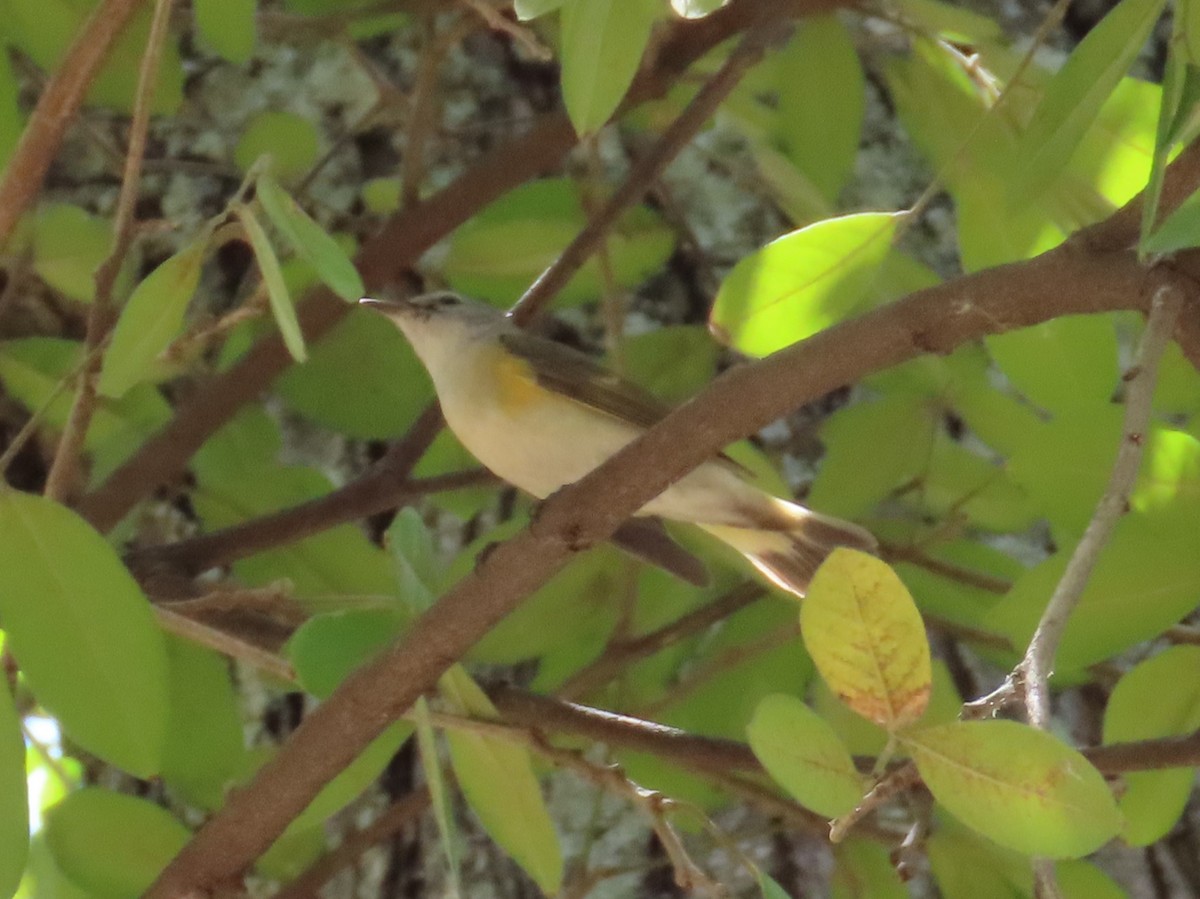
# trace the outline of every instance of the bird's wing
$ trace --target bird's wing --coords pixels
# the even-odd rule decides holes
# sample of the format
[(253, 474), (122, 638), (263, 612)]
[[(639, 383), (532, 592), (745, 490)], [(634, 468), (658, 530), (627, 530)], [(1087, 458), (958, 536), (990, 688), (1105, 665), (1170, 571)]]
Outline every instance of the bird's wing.
[(630, 422), (642, 428), (649, 428), (664, 418), (670, 410), (670, 406), (640, 387), (604, 367), (591, 357), (571, 348), (543, 338), (518, 331), (502, 335), (500, 339), (505, 348), (529, 364), (538, 382), (542, 387), (575, 400), (625, 422)]
[[(590, 356), (564, 345), (518, 330), (500, 335), (500, 341), (507, 350), (528, 363), (537, 381), (542, 387), (573, 399), (589, 407), (642, 428), (649, 428), (661, 421), (671, 410), (670, 406), (646, 390), (606, 368)], [(745, 476), (750, 471), (725, 454), (720, 452), (718, 458)]]

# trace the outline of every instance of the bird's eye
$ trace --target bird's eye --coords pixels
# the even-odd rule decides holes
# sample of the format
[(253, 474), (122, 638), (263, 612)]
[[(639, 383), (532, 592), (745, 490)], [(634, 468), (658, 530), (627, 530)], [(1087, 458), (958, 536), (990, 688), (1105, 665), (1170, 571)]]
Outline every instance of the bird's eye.
[(459, 299), (456, 295), (447, 293), (438, 296), (435, 301), (435, 305), (439, 307), (444, 308), (456, 305), (459, 303)]

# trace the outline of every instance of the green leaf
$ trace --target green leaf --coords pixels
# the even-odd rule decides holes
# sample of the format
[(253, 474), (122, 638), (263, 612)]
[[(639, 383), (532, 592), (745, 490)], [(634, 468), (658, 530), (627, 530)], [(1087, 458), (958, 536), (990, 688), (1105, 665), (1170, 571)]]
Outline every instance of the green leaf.
[(446, 859), (450, 895), (458, 897), (462, 893), (460, 872), (461, 868), (461, 837), (457, 829), (441, 761), (438, 753), (427, 701), (424, 696), (418, 698), (413, 708), (421, 764), (430, 796), (435, 819)]
[(234, 151), (234, 160), (241, 172), (247, 172), (264, 154), (271, 157), (273, 170), (283, 182), (292, 183), (303, 177), (316, 163), (319, 152), (319, 137), (316, 127), (308, 120), (290, 112), (267, 110), (256, 115), (246, 126)]
[(851, 811), (866, 792), (866, 785), (845, 746), (828, 723), (797, 698), (786, 694), (771, 694), (761, 701), (747, 729), (749, 745), (770, 775), (804, 806), (826, 817), (836, 817)]
[(432, 398), (432, 391), (423, 367), (402, 335), (386, 318), (366, 309), (355, 308), (313, 346), (308, 360), (303, 366), (291, 366), (276, 383), (277, 392), (292, 410), (324, 426), (351, 437), (362, 439), (385, 439), (402, 434)]
[(123, 396), (134, 384), (155, 378), (155, 362), (181, 330), (186, 310), (198, 284), (202, 265), (209, 243), (209, 233), (207, 228), (202, 235), (162, 263), (136, 287), (121, 312), (106, 353), (97, 389), (101, 395), (115, 398)]
[(143, 799), (89, 786), (71, 794), (49, 813), (46, 824), (47, 842), (59, 867), (90, 895), (107, 899), (126, 899), (143, 893), (166, 865), (188, 841), (191, 833), (164, 809)]
[(1129, 895), (1117, 882), (1095, 865), (1081, 860), (1071, 860), (1056, 864), (1056, 876), (1063, 899), (1130, 899)]
[(1094, 408), (1109, 403), (1119, 379), (1117, 339), (1110, 314), (1090, 316), (1066, 316), (1027, 328), (991, 336), (986, 339), (988, 352), (1013, 384), (1034, 403), (1054, 413)]
[(95, 289), (94, 275), (96, 270), (110, 252), (112, 244), (111, 222), (95, 216), (76, 206), (60, 202), (40, 205), (33, 218), (33, 266), (38, 275), (48, 284), (70, 299), (80, 302), (91, 302)]
[(274, 251), (260, 223), (250, 210), (244, 207), (238, 210), (238, 214), (252, 248), (266, 286), (272, 313), (280, 329), (282, 338), (292, 358), (298, 362), (303, 362), (307, 358), (302, 331), (296, 316), (295, 309)]
[(1011, 195), (1018, 205), (1047, 188), (1067, 164), (1084, 134), (1095, 120), (1102, 106), (1144, 44), (1164, 5), (1165, 0), (1123, 0), (1096, 25), (1072, 53), (1067, 62), (1048, 84), (1045, 93), (1020, 141), (1018, 152), (1020, 164)]
[(582, 136), (594, 132), (606, 123), (619, 106), (636, 74), (649, 39), (653, 23), (662, 6), (657, 0), (571, 0), (563, 6), (561, 14), (561, 83), (564, 104), (577, 133)]
[[(575, 184), (566, 179), (545, 179), (529, 183), (504, 195), (454, 232), (441, 271), (451, 288), (466, 295), (481, 297), (496, 305), (511, 305), (555, 259), (587, 221)], [(644, 207), (637, 207), (621, 218), (606, 240), (614, 282), (621, 287), (633, 287), (660, 270), (675, 246), (674, 236), (657, 215)], [(596, 260), (590, 260), (559, 294), (558, 303), (574, 305), (601, 297), (605, 282)]]
[(995, 532), (1019, 532), (1032, 525), (1037, 517), (1037, 511), (1024, 489), (1012, 482), (1004, 469), (966, 448), (943, 431), (937, 431), (924, 470), (919, 476), (919, 484), (899, 497), (901, 503), (914, 507), (928, 517), (940, 520), (959, 515), (976, 527)]
[[(813, 507), (827, 513), (849, 518), (860, 518), (897, 488), (911, 481), (923, 470), (936, 437), (937, 424), (933, 405), (923, 397), (890, 393), (880, 400), (860, 403), (837, 410), (823, 422), (819, 433), (826, 452), (808, 498)], [(906, 440), (890, 439), (896, 433), (905, 433)]]
[[(467, 801), (487, 832), (533, 879), (544, 892), (551, 895), (557, 893), (562, 883), (563, 859), (552, 821), (545, 806), (528, 751), (522, 746), (485, 734), (467, 731), (446, 731), (446, 738), (455, 775)], [(439, 681), (442, 694), (458, 713), (479, 717), (494, 717), (496, 713), (490, 701), (460, 665), (455, 665)]]
[(815, 16), (804, 20), (797, 35), (773, 60), (778, 79), (778, 103), (774, 131), (786, 155), (831, 204), (835, 202), (853, 169), (860, 141), (866, 104), (865, 79), (857, 53), (844, 25), (835, 16)]
[(24, 121), (19, 104), (19, 86), (7, 54), (0, 56), (0, 171), (4, 171), (16, 146), (24, 127)]
[(356, 268), (335, 240), (320, 227), (278, 184), (269, 174), (265, 174), (256, 181), (256, 192), (264, 210), (273, 224), (296, 252), (311, 264), (323, 282), (335, 293), (349, 302), (355, 302), (365, 294), (365, 288)]
[(931, 836), (927, 844), (930, 867), (942, 899), (1027, 899), (1033, 895), (1033, 873), (1028, 859), (976, 834), (942, 814), (944, 821)]
[(145, 596), (110, 546), (84, 520), (64, 506), (38, 496), (7, 490), (0, 495), (0, 612), (12, 650), (39, 702), (55, 715), (69, 736), (101, 758), (138, 776), (147, 777), (159, 772), (168, 714), (166, 653), (163, 639)]
[(169, 637), (167, 643), (170, 671), (170, 714), (162, 765), (162, 777), (191, 804), (213, 811), (223, 805), (225, 789), (235, 781), (245, 765), (246, 757), (239, 704), (230, 679), (229, 661), (211, 651), (176, 637)]
[(437, 596), (437, 586), (442, 578), (432, 535), (417, 510), (411, 507), (400, 509), (385, 533), (385, 545), (391, 558), (399, 589), (400, 600), (414, 617), (428, 610)]
[(0, 809), (4, 810), (0, 817), (0, 896), (13, 896), (21, 879), (29, 848), (30, 825), (25, 762), (25, 747), (21, 729), (21, 721), (6, 685), (0, 685)]
[[(579, 556), (490, 631), (471, 652), (472, 661), (509, 665), (541, 656), (562, 645), (585, 639), (601, 646), (616, 617), (611, 598), (624, 582), (620, 554), (614, 547), (601, 546)], [(528, 525), (525, 516), (517, 516), (484, 534), (459, 552), (448, 569), (443, 583), (450, 584), (471, 572), (479, 555), (489, 544), (507, 539)]]
[[(1192, 563), (1196, 552), (1195, 533), (1156, 527), (1152, 516), (1126, 515), (1099, 560), (1075, 610), (1069, 620), (1056, 659), (1055, 669), (1068, 673), (1099, 662), (1158, 635), (1192, 610), (1200, 590), (1200, 569)], [(1026, 572), (988, 618), (988, 625), (1009, 637), (1014, 646), (1026, 646), (1045, 605), (1065, 568), (1069, 547)]]
[[(42, 71), (57, 71), (93, 8), (92, 4), (75, 0), (5, 0), (4, 11), (5, 37), (33, 59)], [(107, 55), (105, 63), (89, 88), (87, 98), (89, 104), (106, 107), (127, 114), (131, 112), (149, 32), (151, 9), (146, 5), (136, 12)], [(155, 115), (173, 114), (182, 102), (184, 76), (180, 55), (175, 41), (168, 39), (163, 50), (150, 110)]]
[(904, 584), (887, 564), (861, 551), (838, 548), (825, 560), (814, 576), (800, 613), (803, 641), (824, 680), (846, 705), (863, 717), (893, 732), (913, 723), (923, 714), (929, 702), (932, 675), (928, 642), (920, 615)]
[(822, 221), (785, 235), (740, 261), (722, 283), (710, 316), (710, 327), (724, 343), (748, 355), (764, 356), (805, 338), (860, 311), (871, 300), (870, 291), (887, 255), (900, 216), (889, 213), (859, 213)]
[[(276, 427), (261, 409), (249, 408), (209, 439), (193, 459), (192, 468), (199, 486), (191, 496), (199, 515), (209, 529), (227, 527), (255, 517), (322, 496), (332, 488), (329, 479), (314, 469), (278, 465), (279, 437)], [(287, 579), (310, 612), (365, 606), (393, 608), (396, 589), (386, 554), (368, 540), (361, 528), (345, 523), (293, 543), (237, 561), (233, 568), (246, 584), (265, 584)]]
[[(0, 343), (0, 378), (8, 395), (32, 411), (42, 410), (42, 428), (54, 434), (61, 431), (68, 419), (73, 398), (71, 390), (61, 390), (51, 399), (56, 389), (78, 369), (83, 357), (82, 344), (76, 341), (45, 337), (32, 337)], [(85, 449), (92, 454), (92, 482), (102, 478), (135, 450), (145, 438), (159, 430), (171, 417), (171, 407), (154, 387), (145, 383), (135, 387), (118, 400), (99, 397), (85, 440)]]
[(404, 743), (413, 734), (413, 726), (402, 720), (389, 725), (380, 736), (376, 738), (345, 768), (326, 784), (312, 801), (285, 832), (284, 837), (290, 832), (300, 832), (322, 824), (357, 798), (377, 779)]
[(1167, 254), (1200, 245), (1200, 192), (1192, 194), (1171, 213), (1157, 230), (1142, 242), (1141, 248), (1144, 252), (1158, 254)]
[(959, 244), (963, 267), (967, 272), (1032, 256), (1060, 243), (1064, 236), (1044, 207), (1034, 202), (1017, 206), (1008, 201), (1008, 186), (1013, 176), (1016, 139), (1006, 119), (991, 112), (990, 102), (942, 45), (920, 39), (909, 57), (895, 60), (887, 68), (888, 81), (902, 123), (948, 183), (955, 200)]
[[(1104, 714), (1104, 740), (1105, 744), (1183, 735), (1200, 728), (1200, 646), (1173, 646), (1142, 662), (1126, 673), (1113, 690)], [(1133, 846), (1145, 846), (1155, 842), (1167, 834), (1181, 816), (1191, 793), (1195, 772), (1195, 767), (1164, 771), (1129, 772), (1123, 776), (1126, 788), (1118, 801), (1127, 822), (1122, 837)]]
[(878, 842), (864, 839), (850, 839), (834, 847), (835, 867), (831, 877), (831, 899), (909, 899), (910, 895), (886, 847)]
[(256, 26), (255, 13), (257, 0), (194, 0), (192, 5), (196, 28), (202, 42), (227, 61), (235, 65), (240, 65), (249, 61), (253, 54), (256, 40)]
[(909, 19), (924, 29), (952, 42), (974, 45), (987, 43), (1003, 39), (1003, 29), (994, 19), (948, 3), (943, 3), (936, 0), (899, 0), (897, 7), (905, 18)]
[(389, 645), (400, 631), (401, 620), (394, 611), (382, 609), (354, 609), (315, 616), (301, 625), (286, 644), (285, 653), (294, 666), (299, 681), (306, 691), (319, 698), (326, 698), (352, 672)]
[(938, 802), (968, 826), (996, 842), (1022, 853), (1053, 858), (1071, 858), (1089, 854), (1117, 834), (1122, 819), (1103, 777), (1079, 753), (1046, 732), (1007, 720), (956, 722), (904, 734), (900, 739), (912, 754), (922, 778)]
[(763, 899), (791, 899), (788, 893), (772, 878), (762, 870), (755, 868), (755, 874), (759, 887)]

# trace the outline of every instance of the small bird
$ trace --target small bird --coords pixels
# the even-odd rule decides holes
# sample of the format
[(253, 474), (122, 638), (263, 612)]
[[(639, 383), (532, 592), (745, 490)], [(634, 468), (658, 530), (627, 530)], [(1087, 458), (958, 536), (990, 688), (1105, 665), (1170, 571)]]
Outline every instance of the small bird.
[[(578, 351), (523, 331), (498, 309), (450, 292), (438, 292), (394, 302), (365, 298), (359, 302), (385, 314), (407, 338), (432, 378), (446, 422), (465, 447), (494, 474), (540, 500), (584, 476), (669, 413), (667, 404)], [(746, 480), (747, 471), (723, 455), (694, 469), (640, 509), (637, 514), (695, 524), (742, 554), (777, 587), (802, 597), (817, 567), (834, 547), (848, 546), (871, 552), (877, 547), (872, 534), (856, 525), (823, 515), (766, 492)]]

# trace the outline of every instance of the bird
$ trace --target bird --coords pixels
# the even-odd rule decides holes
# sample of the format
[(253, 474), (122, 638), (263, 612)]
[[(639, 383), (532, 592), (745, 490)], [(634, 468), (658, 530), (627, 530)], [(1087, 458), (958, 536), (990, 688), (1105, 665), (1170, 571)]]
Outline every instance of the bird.
[[(585, 353), (521, 329), (497, 307), (447, 291), (440, 291), (399, 300), (361, 299), (360, 303), (385, 315), (401, 331), (429, 373), (447, 425), (465, 447), (494, 475), (540, 500), (583, 477), (668, 414), (670, 406)], [(872, 534), (858, 525), (809, 510), (802, 505), (767, 492), (749, 481), (747, 470), (720, 454), (679, 479), (635, 513), (694, 525), (735, 549), (776, 587), (802, 598), (820, 562), (841, 545), (873, 553), (878, 546)]]

